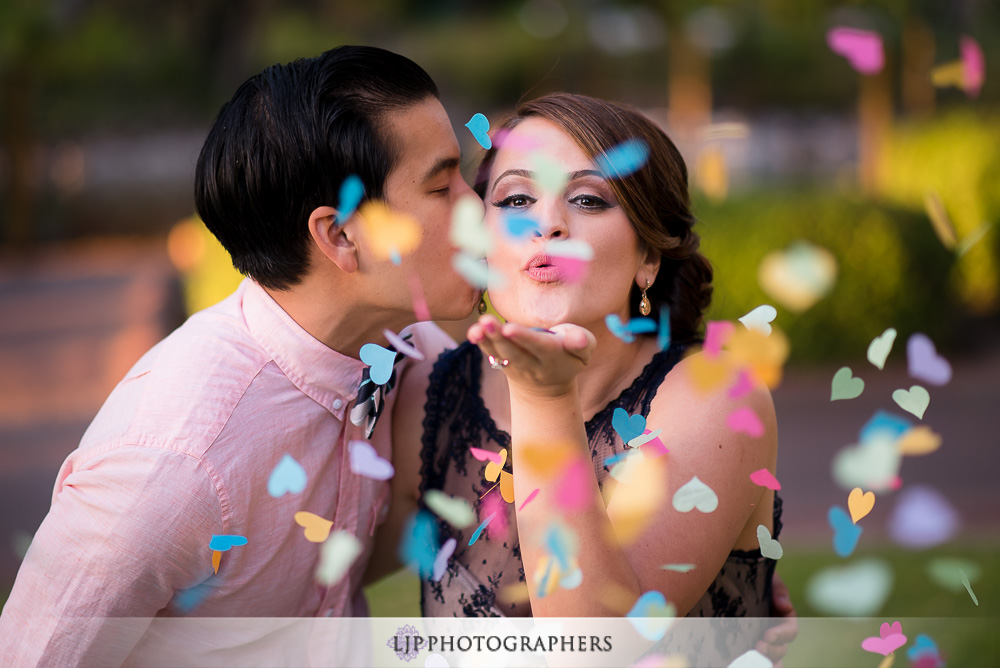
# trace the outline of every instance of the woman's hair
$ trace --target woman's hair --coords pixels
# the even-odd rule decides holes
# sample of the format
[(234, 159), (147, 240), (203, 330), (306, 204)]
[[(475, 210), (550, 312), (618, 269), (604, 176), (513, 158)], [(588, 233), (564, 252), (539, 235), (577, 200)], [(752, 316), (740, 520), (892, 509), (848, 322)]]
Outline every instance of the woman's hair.
[[(642, 167), (625, 176), (609, 178), (608, 182), (638, 236), (643, 249), (651, 248), (660, 252), (662, 258), (658, 275), (647, 294), (654, 307), (669, 306), (672, 341), (687, 342), (698, 338), (704, 312), (711, 302), (713, 270), (709, 262), (699, 251), (700, 237), (692, 228), (696, 220), (690, 210), (686, 166), (680, 153), (666, 134), (653, 122), (634, 108), (586, 96), (566, 93), (554, 93), (520, 105), (513, 116), (506, 120), (500, 129), (509, 131), (526, 118), (541, 118), (552, 122), (572, 137), (591, 159), (607, 154), (612, 148), (630, 139), (640, 139), (649, 146), (648, 160)], [(484, 198), (488, 178), (497, 150), (496, 146), (486, 152), (477, 175), (475, 189)], [(632, 317), (639, 317), (640, 288), (634, 286), (630, 300)]]

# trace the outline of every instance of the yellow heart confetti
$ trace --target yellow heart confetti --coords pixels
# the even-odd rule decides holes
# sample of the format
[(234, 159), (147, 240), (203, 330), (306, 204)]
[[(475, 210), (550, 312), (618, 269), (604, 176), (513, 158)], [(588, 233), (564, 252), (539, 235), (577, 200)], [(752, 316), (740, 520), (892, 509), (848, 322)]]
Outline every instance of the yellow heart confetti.
[(513, 484), (513, 475), (503, 470), (500, 475), (500, 489), (502, 498), (508, 503), (513, 503), (515, 499)]
[(549, 477), (555, 475), (564, 469), (572, 453), (569, 448), (561, 444), (525, 444), (518, 447), (517, 455), (519, 462), (522, 462), (539, 475)]
[(503, 465), (506, 463), (508, 453), (506, 448), (502, 448), (500, 452), (501, 460), (499, 464), (496, 462), (491, 460), (485, 468), (485, 478), (491, 482), (496, 482), (502, 470)]
[(305, 511), (295, 512), (294, 521), (305, 529), (304, 534), (305, 538), (311, 542), (320, 543), (326, 541), (332, 529), (333, 522), (310, 512)]
[(372, 248), (372, 252), (381, 259), (390, 259), (397, 255), (402, 256), (410, 253), (419, 245), (421, 238), (421, 229), (417, 222), (409, 216), (392, 210), (380, 201), (369, 201), (358, 210), (362, 232)]
[(899, 454), (909, 456), (919, 456), (932, 453), (939, 449), (942, 441), (942, 437), (925, 425), (919, 425), (909, 429), (900, 437), (896, 443)]
[(725, 155), (718, 145), (712, 144), (705, 148), (696, 158), (695, 172), (698, 185), (709, 198), (715, 200), (724, 200), (728, 193), (728, 170)]
[(736, 368), (726, 360), (716, 358), (712, 359), (703, 354), (695, 354), (687, 359), (686, 369), (691, 383), (697, 391), (703, 394), (709, 393), (724, 385), (728, 386), (735, 376)]
[(789, 354), (789, 346), (788, 339), (779, 328), (773, 326), (770, 336), (760, 331), (737, 327), (725, 346), (738, 366), (746, 368), (758, 380), (773, 389), (780, 383), (782, 376), (782, 368)]
[(936, 87), (944, 87), (953, 86), (959, 88), (964, 88), (965, 84), (965, 68), (964, 64), (961, 60), (957, 60), (935, 67), (931, 72), (931, 78), (932, 84)]
[(856, 487), (849, 492), (848, 501), (848, 506), (851, 516), (852, 522), (856, 524), (861, 519), (868, 515), (871, 511), (875, 503), (875, 497), (874, 493), (870, 491), (865, 494), (860, 487)]

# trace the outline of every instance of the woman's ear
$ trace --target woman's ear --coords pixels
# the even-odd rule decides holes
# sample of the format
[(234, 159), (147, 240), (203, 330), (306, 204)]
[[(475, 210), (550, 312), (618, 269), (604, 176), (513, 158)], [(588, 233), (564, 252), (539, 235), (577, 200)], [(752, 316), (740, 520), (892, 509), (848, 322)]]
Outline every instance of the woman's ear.
[(636, 275), (636, 284), (640, 289), (646, 287), (646, 280), (648, 279), (650, 285), (655, 283), (661, 263), (661, 253), (656, 249), (651, 247), (646, 249), (642, 263)]
[(320, 206), (311, 213), (308, 223), (309, 232), (319, 251), (345, 273), (352, 273), (358, 269), (358, 251), (353, 238), (353, 225), (349, 229), (347, 224), (338, 222), (338, 210), (328, 206)]

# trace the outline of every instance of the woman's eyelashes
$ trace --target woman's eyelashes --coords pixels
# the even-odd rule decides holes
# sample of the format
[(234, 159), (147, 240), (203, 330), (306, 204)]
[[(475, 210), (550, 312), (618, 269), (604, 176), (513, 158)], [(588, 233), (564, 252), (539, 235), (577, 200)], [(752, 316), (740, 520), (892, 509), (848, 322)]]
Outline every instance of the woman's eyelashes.
[(579, 194), (570, 198), (569, 202), (580, 209), (588, 211), (600, 211), (608, 209), (612, 206), (607, 200), (599, 196), (591, 194)]
[(512, 194), (505, 197), (499, 198), (491, 204), (498, 208), (510, 208), (515, 209), (526, 208), (538, 200), (526, 194)]

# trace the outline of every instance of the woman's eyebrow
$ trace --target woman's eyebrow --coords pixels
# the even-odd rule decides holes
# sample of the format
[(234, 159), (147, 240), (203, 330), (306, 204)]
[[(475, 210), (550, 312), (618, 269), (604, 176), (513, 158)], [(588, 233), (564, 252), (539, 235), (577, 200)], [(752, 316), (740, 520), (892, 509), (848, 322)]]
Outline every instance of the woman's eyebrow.
[[(491, 189), (495, 189), (499, 181), (504, 178), (510, 176), (516, 176), (534, 179), (534, 172), (522, 169), (509, 169), (498, 176)], [(572, 181), (587, 176), (596, 176), (603, 179), (606, 177), (600, 171), (591, 169), (579, 170), (573, 172), (568, 175), (568, 181)]]

